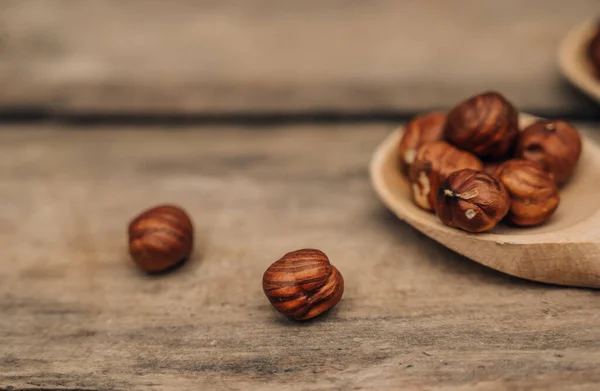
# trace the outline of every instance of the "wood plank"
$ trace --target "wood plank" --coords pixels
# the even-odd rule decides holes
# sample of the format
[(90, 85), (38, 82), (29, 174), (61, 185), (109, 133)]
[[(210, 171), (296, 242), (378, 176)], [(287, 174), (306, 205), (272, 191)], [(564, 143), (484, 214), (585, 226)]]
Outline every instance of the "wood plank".
[[(0, 135), (0, 266), (0, 390), (51, 389), (68, 390), (221, 390), (225, 389), (296, 390), (379, 389), (430, 390), (597, 390), (600, 383), (600, 316), (597, 291), (548, 286), (507, 277), (454, 254), (397, 220), (376, 198), (370, 186), (366, 167), (374, 148), (390, 130), (389, 124), (372, 125), (296, 126), (259, 130), (238, 127), (161, 129), (4, 126)], [(328, 314), (309, 323), (293, 324), (275, 313), (261, 291), (262, 272), (284, 252), (303, 247), (321, 247), (344, 275), (347, 290), (339, 305)], [(126, 224), (140, 209), (165, 201), (182, 204), (195, 219), (197, 244), (195, 254), (185, 266), (168, 275), (150, 277), (137, 271), (126, 254)]]
[(230, 0), (226, 1), (98, 0), (7, 0), (0, 2), (0, 109), (27, 108), (62, 113), (202, 113), (343, 112), (410, 112), (450, 106), (469, 95), (487, 89), (499, 89), (525, 110), (556, 115), (597, 114), (597, 108), (560, 78), (555, 59), (557, 45), (568, 29), (598, 12), (597, 0), (549, 0), (480, 2), (471, 0), (412, 2), (377, 0), (372, 2), (329, 0), (315, 2)]

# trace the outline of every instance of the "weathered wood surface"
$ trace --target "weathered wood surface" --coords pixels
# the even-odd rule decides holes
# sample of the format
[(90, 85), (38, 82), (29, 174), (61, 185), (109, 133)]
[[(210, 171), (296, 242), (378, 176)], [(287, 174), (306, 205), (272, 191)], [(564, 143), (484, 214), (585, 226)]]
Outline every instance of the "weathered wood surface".
[(393, 0), (359, 1), (283, 1), (85, 0), (3, 0), (0, 5), (0, 109), (25, 108), (64, 113), (251, 113), (331, 111), (336, 112), (409, 112), (453, 105), (456, 101), (481, 90), (499, 89), (524, 109), (540, 114), (596, 114), (599, 108), (585, 99), (562, 79), (555, 61), (559, 42), (570, 28), (600, 12), (597, 0), (508, 0), (504, 1), (444, 0), (401, 2)]
[[(146, 130), (133, 128), (103, 129), (3, 127), (0, 133), (0, 372), (0, 389), (117, 390), (344, 390), (348, 389), (431, 390), (597, 390), (600, 386), (600, 312), (598, 291), (554, 287), (511, 278), (456, 255), (397, 220), (377, 200), (369, 184), (366, 168), (372, 152), (391, 127), (382, 125), (293, 126), (260, 131), (241, 128)], [(346, 292), (340, 304), (329, 314), (309, 323), (293, 324), (275, 313), (261, 291), (262, 272), (285, 251), (312, 246), (325, 250), (346, 279)], [(182, 204), (195, 219), (197, 250), (188, 264), (168, 275), (150, 277), (137, 271), (126, 254), (126, 224), (140, 209), (165, 201)]]

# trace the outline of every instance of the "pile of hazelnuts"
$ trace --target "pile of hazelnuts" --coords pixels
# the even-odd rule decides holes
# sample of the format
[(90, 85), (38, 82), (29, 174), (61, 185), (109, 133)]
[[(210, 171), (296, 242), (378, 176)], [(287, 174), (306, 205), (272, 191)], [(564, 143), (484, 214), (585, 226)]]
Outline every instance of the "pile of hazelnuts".
[(544, 223), (554, 214), (560, 202), (559, 188), (567, 183), (574, 172), (581, 154), (582, 146), (579, 132), (567, 122), (560, 120), (539, 120), (521, 130), (519, 126), (519, 113), (505, 97), (496, 92), (485, 92), (472, 97), (460, 103), (447, 113), (435, 112), (417, 116), (408, 123), (398, 147), (400, 169), (409, 179), (414, 202), (422, 209), (436, 213), (440, 220), (447, 225), (475, 233), (489, 231), (505, 218), (508, 223), (521, 227), (537, 226)]
[[(581, 152), (581, 142), (578, 132), (566, 122), (541, 120), (519, 131), (518, 114), (513, 105), (498, 93), (487, 92), (464, 101), (448, 113), (432, 113), (419, 116), (409, 122), (399, 146), (400, 167), (410, 180), (415, 203), (423, 209), (436, 212), (444, 223), (472, 232), (490, 231), (505, 216), (513, 223), (520, 226), (529, 226), (543, 223), (553, 214), (560, 202), (558, 187), (565, 184), (574, 171)], [(285, 254), (267, 268), (263, 275), (262, 285), (265, 295), (276, 310), (292, 320), (305, 320), (313, 318), (331, 309), (340, 301), (344, 291), (344, 280), (339, 270), (331, 264), (326, 254), (317, 249), (299, 249)], [(190, 255), (193, 248), (194, 230), (192, 221), (184, 210), (174, 205), (159, 205), (143, 212), (131, 221), (128, 228), (130, 255), (138, 267), (149, 273), (160, 273), (168, 271), (183, 263)]]

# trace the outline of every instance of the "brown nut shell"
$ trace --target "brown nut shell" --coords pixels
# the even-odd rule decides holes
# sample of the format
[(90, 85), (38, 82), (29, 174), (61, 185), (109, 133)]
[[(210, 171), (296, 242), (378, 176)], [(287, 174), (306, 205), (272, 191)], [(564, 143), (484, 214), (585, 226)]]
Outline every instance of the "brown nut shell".
[(448, 141), (458, 147), (474, 154), (485, 160), (498, 160), (507, 156), (513, 148), (519, 131), (518, 124), (518, 112), (508, 100), (497, 92), (486, 92), (465, 100), (454, 108), (448, 113), (445, 133)]
[(433, 112), (427, 114), (416, 116), (409, 122), (405, 126), (403, 135), (399, 144), (398, 151), (401, 169), (404, 174), (408, 174), (410, 165), (414, 162), (419, 148), (423, 145), (430, 142), (441, 140), (444, 138), (444, 134), (446, 121), (446, 113), (442, 112)]
[(580, 136), (578, 131), (567, 122), (560, 120), (540, 120), (527, 127), (521, 133), (518, 140), (516, 150), (516, 157), (532, 161), (539, 165), (542, 169), (548, 172), (559, 186), (565, 184), (574, 172), (582, 150), (582, 145)]
[(142, 269), (148, 272), (161, 272), (171, 268), (189, 257), (192, 249), (194, 232), (192, 223), (189, 217), (181, 208), (171, 205), (160, 205), (143, 212), (130, 223), (128, 228), (129, 240), (129, 252), (135, 263)]
[(518, 159), (513, 159), (502, 164), (497, 170), (495, 176), (505, 187), (510, 195), (511, 201), (510, 211), (506, 217), (513, 223), (520, 226), (533, 226), (541, 224), (547, 221), (552, 215), (558, 207), (560, 200), (559, 190), (550, 175), (537, 166), (535, 163), (526, 160)]
[(415, 161), (410, 168), (409, 174), (414, 202), (423, 209), (429, 211), (434, 210), (437, 191), (440, 183), (449, 175), (453, 172), (461, 169), (468, 168), (479, 170), (483, 169), (483, 164), (479, 158), (467, 152), (462, 151), (443, 141), (437, 141), (423, 145), (419, 150)]
[(453, 172), (440, 186), (436, 202), (436, 212), (441, 221), (447, 225), (465, 230), (474, 233), (488, 231), (494, 228), (499, 221), (508, 213), (510, 206), (509, 194), (503, 185), (495, 178), (483, 172), (469, 169)]
[(344, 289), (344, 282), (341, 274), (335, 267), (331, 265), (328, 258), (322, 251), (314, 249), (300, 249), (286, 254), (267, 269), (263, 276), (263, 289), (266, 296), (278, 312), (293, 320), (306, 320), (317, 316), (327, 311), (336, 305), (342, 297)]

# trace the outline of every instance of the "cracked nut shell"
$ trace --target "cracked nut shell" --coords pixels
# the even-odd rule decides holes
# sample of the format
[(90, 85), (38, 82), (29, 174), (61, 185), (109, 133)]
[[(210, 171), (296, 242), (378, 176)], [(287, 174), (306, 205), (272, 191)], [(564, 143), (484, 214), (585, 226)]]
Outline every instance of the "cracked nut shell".
[(548, 173), (539, 168), (535, 163), (526, 160), (518, 159), (513, 159), (502, 164), (496, 171), (495, 176), (506, 187), (511, 199), (511, 203), (510, 210), (507, 217), (513, 223), (520, 226), (534, 226), (543, 223), (549, 219), (558, 207), (560, 199), (559, 191), (555, 183)]
[(442, 112), (434, 112), (414, 117), (411, 121), (407, 123), (404, 129), (404, 133), (399, 144), (398, 152), (401, 169), (404, 174), (408, 174), (410, 166), (415, 160), (419, 148), (423, 145), (430, 142), (441, 140), (444, 138), (444, 133), (446, 121), (446, 113)]
[(429, 211), (434, 210), (437, 190), (441, 182), (449, 175), (453, 172), (461, 169), (470, 168), (475, 170), (479, 170), (483, 169), (483, 164), (479, 158), (467, 152), (462, 151), (443, 141), (438, 141), (426, 144), (419, 149), (415, 161), (411, 166), (409, 174), (414, 202), (423, 209)]
[(266, 296), (275, 309), (287, 317), (294, 320), (306, 320), (317, 316), (327, 311), (336, 305), (342, 297), (344, 289), (344, 282), (341, 274), (335, 267), (331, 265), (328, 258), (322, 251), (314, 249), (300, 249), (286, 254), (267, 269), (263, 276), (263, 289)]
[(495, 178), (483, 172), (469, 169), (464, 169), (453, 173), (443, 182), (439, 189), (436, 202), (436, 212), (441, 221), (449, 226), (459, 228), (474, 233), (488, 231), (494, 228), (498, 222), (502, 220), (508, 212), (510, 207), (510, 199), (506, 188)]
[(516, 149), (516, 157), (532, 161), (550, 174), (558, 185), (560, 186), (566, 183), (573, 173), (581, 154), (582, 146), (581, 140), (578, 131), (567, 122), (560, 120), (541, 120), (532, 124), (523, 130), (519, 137)]
[(160, 272), (165, 271), (186, 259), (190, 255), (193, 245), (193, 226), (189, 217), (181, 208), (171, 205), (160, 205), (143, 212), (130, 223), (128, 228), (129, 240), (129, 252), (135, 263), (143, 270), (149, 272)]
[(486, 92), (465, 100), (454, 108), (448, 113), (445, 133), (448, 140), (457, 147), (465, 150), (487, 160), (498, 160), (508, 155), (514, 145), (519, 131), (518, 122), (518, 112), (510, 102), (497, 92)]

